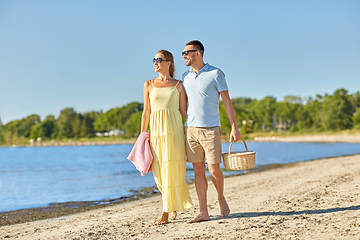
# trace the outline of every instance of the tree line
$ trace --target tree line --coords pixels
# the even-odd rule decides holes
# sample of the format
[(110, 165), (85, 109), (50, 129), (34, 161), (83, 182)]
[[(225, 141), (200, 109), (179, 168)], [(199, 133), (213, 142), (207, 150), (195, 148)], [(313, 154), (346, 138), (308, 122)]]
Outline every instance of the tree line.
[[(266, 97), (262, 100), (258, 100), (249, 98), (239, 98), (231, 99), (236, 113), (237, 122), (242, 134), (258, 132), (281, 131), (288, 131), (292, 132), (301, 131), (320, 131), (354, 129), (360, 129), (360, 93), (348, 94), (348, 91), (344, 89), (338, 89), (331, 95), (317, 95), (314, 98), (310, 97), (304, 100), (296, 96), (286, 96), (283, 101), (279, 102), (273, 97)], [(20, 120), (15, 120), (3, 125), (0, 120), (0, 144), (12, 144), (22, 140), (36, 139), (40, 138), (44, 140), (57, 139), (55, 140), (69, 139), (90, 138), (95, 137), (95, 132), (108, 132), (115, 129), (122, 130), (122, 138), (133, 138), (139, 135), (143, 103), (133, 102), (125, 106), (112, 109), (106, 112), (98, 112), (94, 111), (81, 113), (76, 112), (73, 108), (67, 108), (62, 110), (58, 118), (50, 115), (43, 120), (36, 114), (28, 116)], [(220, 101), (220, 117), (222, 129), (222, 134), (229, 134), (231, 127), (223, 105)]]

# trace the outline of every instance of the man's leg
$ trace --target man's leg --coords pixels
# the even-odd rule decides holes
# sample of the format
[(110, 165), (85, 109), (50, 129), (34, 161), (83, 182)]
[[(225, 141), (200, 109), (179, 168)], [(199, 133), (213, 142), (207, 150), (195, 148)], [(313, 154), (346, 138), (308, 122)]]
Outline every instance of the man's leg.
[(209, 171), (212, 176), (212, 181), (216, 189), (217, 190), (219, 203), (222, 217), (226, 217), (229, 215), (230, 211), (230, 210), (226, 201), (223, 193), (224, 191), (224, 177), (219, 165), (220, 164), (208, 164)]
[(188, 221), (188, 223), (192, 223), (202, 221), (206, 221), (210, 219), (208, 212), (207, 205), (207, 190), (208, 186), (205, 174), (205, 168), (206, 170), (205, 164), (204, 162), (201, 162), (197, 163), (193, 163), (193, 165), (195, 176), (195, 184), (200, 206), (200, 213), (194, 218), (193, 219)]

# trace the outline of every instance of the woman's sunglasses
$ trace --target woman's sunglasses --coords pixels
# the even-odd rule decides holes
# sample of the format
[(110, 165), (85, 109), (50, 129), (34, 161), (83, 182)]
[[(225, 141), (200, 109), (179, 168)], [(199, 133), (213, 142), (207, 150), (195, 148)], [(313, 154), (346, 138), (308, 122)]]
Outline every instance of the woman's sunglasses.
[(189, 53), (190, 52), (195, 52), (199, 50), (186, 50), (188, 51), (184, 51), (182, 52), (182, 56), (185, 55), (187, 56)]
[(163, 61), (172, 61), (170, 60), (165, 60), (161, 58), (153, 58), (153, 63), (154, 65), (156, 61), (158, 64), (162, 62)]

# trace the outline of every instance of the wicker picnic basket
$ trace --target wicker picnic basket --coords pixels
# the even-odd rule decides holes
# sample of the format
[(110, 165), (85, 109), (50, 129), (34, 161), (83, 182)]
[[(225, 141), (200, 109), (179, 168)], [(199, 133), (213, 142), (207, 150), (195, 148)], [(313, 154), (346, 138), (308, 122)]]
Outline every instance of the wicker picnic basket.
[(241, 170), (250, 169), (254, 167), (255, 166), (255, 162), (256, 154), (254, 151), (249, 151), (245, 142), (241, 137), (241, 139), (245, 145), (246, 151), (240, 152), (231, 152), (231, 147), (233, 142), (230, 143), (229, 149), (229, 153), (224, 153), (222, 154), (223, 158), (223, 162), (226, 169), (229, 170)]

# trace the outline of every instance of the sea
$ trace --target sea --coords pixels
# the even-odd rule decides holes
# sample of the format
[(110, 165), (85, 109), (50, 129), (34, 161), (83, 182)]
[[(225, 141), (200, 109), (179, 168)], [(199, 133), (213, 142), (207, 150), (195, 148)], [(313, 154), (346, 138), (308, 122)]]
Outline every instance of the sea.
[[(50, 204), (74, 201), (99, 201), (127, 196), (143, 188), (156, 186), (151, 172), (143, 176), (127, 158), (134, 144), (120, 144), (118, 145), (78, 146), (46, 147), (0, 147), (0, 212), (16, 210), (28, 208), (49, 206)], [(344, 143), (272, 142), (259, 142), (247, 141), (248, 150), (256, 152), (256, 169), (264, 165), (293, 163), (331, 157), (360, 154), (360, 144)], [(232, 151), (244, 151), (244, 145), (241, 141), (232, 145)], [(191, 163), (187, 165), (186, 179), (193, 179), (194, 175)], [(223, 152), (228, 152), (229, 143), (222, 143)], [(242, 171), (224, 171), (225, 175), (234, 174)]]

